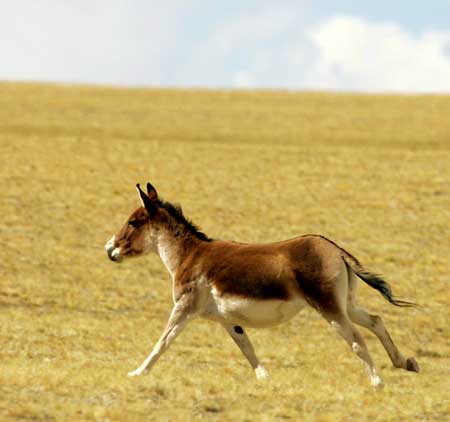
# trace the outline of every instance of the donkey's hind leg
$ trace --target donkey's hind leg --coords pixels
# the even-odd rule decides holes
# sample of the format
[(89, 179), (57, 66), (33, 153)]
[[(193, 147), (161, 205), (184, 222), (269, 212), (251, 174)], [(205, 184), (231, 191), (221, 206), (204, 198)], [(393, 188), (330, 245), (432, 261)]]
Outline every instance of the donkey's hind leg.
[(339, 315), (334, 315), (331, 319), (329, 315), (323, 315), (344, 339), (361, 360), (364, 364), (368, 373), (371, 383), (375, 387), (381, 387), (383, 383), (375, 368), (371, 357), (368, 351), (365, 341), (359, 332), (346, 315), (343, 313)]
[(355, 300), (357, 280), (353, 271), (349, 270), (349, 297), (347, 305), (347, 312), (351, 320), (355, 323), (368, 329), (376, 335), (384, 347), (392, 362), (395, 367), (415, 372), (419, 372), (419, 366), (416, 360), (412, 357), (406, 359), (400, 352), (394, 343), (388, 332), (384, 326), (382, 319), (378, 316), (369, 314), (366, 310), (356, 305), (356, 300)]
[(340, 260), (341, 270), (332, 275), (325, 272), (319, 276), (320, 283), (315, 279), (306, 278), (301, 275), (297, 275), (297, 280), (302, 291), (308, 301), (337, 331), (346, 341), (350, 347), (364, 363), (370, 378), (371, 384), (376, 387), (382, 386), (382, 380), (378, 375), (363, 338), (351, 321), (347, 314), (348, 282), (348, 271), (344, 261)]
[(344, 339), (348, 343), (351, 348), (362, 361), (368, 373), (371, 383), (375, 387), (381, 387), (383, 383), (376, 370), (364, 340), (360, 333), (351, 321), (347, 313), (347, 306), (349, 290), (348, 280), (349, 278), (347, 266), (344, 263), (341, 273), (335, 278), (334, 283), (335, 288), (333, 293), (328, 293), (328, 306), (324, 308), (319, 308), (320, 313), (324, 316)]
[[(329, 322), (344, 339), (361, 360), (364, 364), (368, 373), (371, 383), (375, 387), (380, 387), (384, 384), (378, 375), (373, 363), (372, 359), (368, 351), (365, 341), (348, 316), (346, 310), (345, 301), (341, 295), (336, 295), (330, 294), (327, 299), (327, 305), (326, 307), (318, 305), (316, 307), (321, 315)], [(336, 285), (346, 286), (347, 281), (342, 281), (338, 279), (336, 281)], [(346, 289), (342, 287), (341, 292), (347, 294)]]
[(349, 316), (353, 322), (366, 328), (373, 332), (378, 338), (383, 345), (391, 360), (394, 366), (398, 368), (402, 368), (408, 371), (419, 372), (419, 366), (416, 360), (412, 357), (406, 359), (400, 352), (385, 328), (381, 317), (374, 315), (370, 315), (365, 309), (352, 305), (348, 305), (348, 312)]

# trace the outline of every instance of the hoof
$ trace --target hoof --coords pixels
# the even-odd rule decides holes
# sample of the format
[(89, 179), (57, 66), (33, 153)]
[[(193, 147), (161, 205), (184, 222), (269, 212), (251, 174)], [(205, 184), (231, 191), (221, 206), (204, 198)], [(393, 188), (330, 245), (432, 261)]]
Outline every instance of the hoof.
[(138, 376), (141, 375), (142, 371), (138, 370), (134, 370), (136, 371), (129, 372), (128, 375), (130, 377)]
[(384, 385), (384, 384), (382, 380), (378, 375), (375, 376), (371, 378), (371, 383), (374, 388), (378, 390), (383, 389)]
[(269, 377), (268, 373), (265, 368), (260, 365), (255, 369), (256, 378), (259, 380), (267, 379)]
[(415, 358), (411, 357), (412, 358), (408, 358), (406, 362), (406, 370), (418, 373), (419, 371), (420, 373), (420, 368)]

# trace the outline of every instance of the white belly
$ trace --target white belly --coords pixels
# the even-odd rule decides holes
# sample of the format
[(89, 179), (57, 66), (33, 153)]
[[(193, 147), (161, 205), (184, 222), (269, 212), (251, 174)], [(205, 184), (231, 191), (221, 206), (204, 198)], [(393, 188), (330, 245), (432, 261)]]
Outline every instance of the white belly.
[(265, 327), (278, 324), (286, 321), (293, 317), (301, 309), (306, 305), (305, 301), (299, 297), (294, 298), (290, 300), (281, 300), (275, 299), (261, 300), (228, 295), (221, 296), (213, 289), (211, 297), (203, 317), (230, 324), (234, 324), (253, 327)]

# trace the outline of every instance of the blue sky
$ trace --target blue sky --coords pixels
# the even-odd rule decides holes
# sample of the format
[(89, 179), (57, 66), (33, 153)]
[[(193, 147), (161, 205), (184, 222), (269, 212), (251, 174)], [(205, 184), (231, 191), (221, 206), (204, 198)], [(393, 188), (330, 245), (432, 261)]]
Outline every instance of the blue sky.
[(450, 1), (442, 0), (420, 1), (422, 0), (394, 0), (388, 1), (384, 0), (372, 1), (352, 1), (348, 0), (334, 1), (320, 0), (316, 2), (316, 8), (323, 11), (322, 18), (331, 16), (336, 13), (355, 16), (366, 19), (373, 22), (395, 22), (405, 28), (417, 34), (426, 29), (433, 29), (450, 30)]
[(66, 0), (12, 1), (0, 0), (0, 80), (24, 80), (104, 84), (108, 85), (234, 88), (275, 88), (295, 90), (316, 90), (386, 92), (429, 92), (450, 93), (450, 0), (398, 1), (253, 0), (242, 1), (182, 0), (149, 1), (139, 0)]

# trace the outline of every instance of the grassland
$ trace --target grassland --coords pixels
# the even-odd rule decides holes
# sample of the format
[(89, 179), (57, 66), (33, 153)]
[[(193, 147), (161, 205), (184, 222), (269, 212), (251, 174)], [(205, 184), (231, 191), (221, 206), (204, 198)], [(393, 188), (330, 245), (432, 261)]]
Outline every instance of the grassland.
[[(450, 418), (450, 304), (449, 281), (450, 232), (450, 96), (371, 96), (318, 93), (150, 90), (2, 83), (0, 87), (0, 151), (1, 155), (0, 252), (0, 421), (186, 421), (190, 420), (251, 421), (291, 420), (296, 421), (442, 421)], [(361, 284), (360, 295), (363, 305), (382, 316), (396, 343), (407, 356), (415, 355), (423, 370), (419, 375), (393, 369), (381, 345), (369, 332), (363, 332), (386, 385), (382, 391), (373, 391), (357, 358), (314, 311), (305, 311), (285, 325), (265, 330), (248, 330), (258, 354), (272, 377), (266, 382), (257, 382), (245, 359), (220, 327), (208, 322), (193, 321), (148, 376), (129, 379), (126, 374), (139, 365), (163, 329), (171, 307), (170, 279), (156, 255), (118, 265), (109, 262), (102, 247), (138, 203), (134, 183), (151, 180), (163, 197), (183, 205), (184, 212), (210, 236), (250, 242), (268, 242), (313, 232), (328, 236), (356, 255), (369, 268), (384, 274), (399, 297), (421, 303), (423, 310), (403, 310), (387, 304), (378, 293)]]

